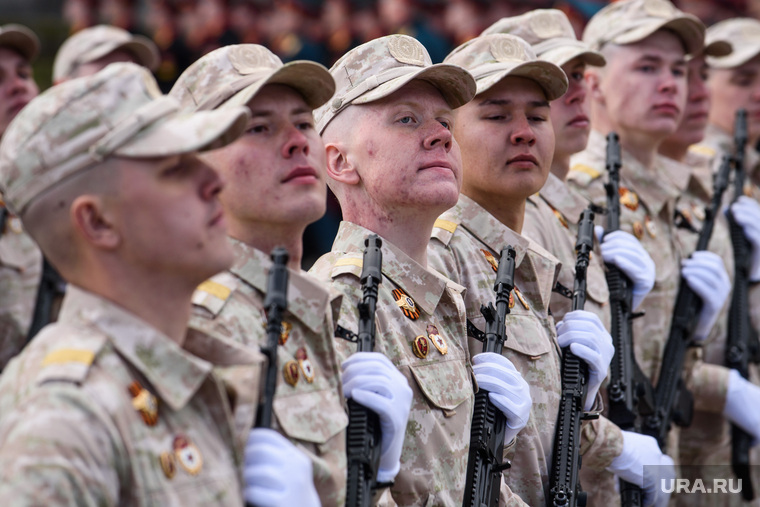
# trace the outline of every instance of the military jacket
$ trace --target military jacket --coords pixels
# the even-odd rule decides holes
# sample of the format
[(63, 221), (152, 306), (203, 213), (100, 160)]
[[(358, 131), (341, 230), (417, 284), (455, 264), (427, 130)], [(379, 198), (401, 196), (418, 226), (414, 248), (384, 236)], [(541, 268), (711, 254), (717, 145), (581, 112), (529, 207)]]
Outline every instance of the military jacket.
[[(502, 248), (510, 244), (516, 250), (514, 303), (506, 320), (507, 339), (502, 353), (510, 359), (531, 387), (532, 407), (528, 425), (518, 434), (515, 445), (505, 451), (505, 458), (512, 462), (512, 467), (504, 472), (505, 483), (529, 505), (545, 505), (555, 428), (561, 394), (561, 352), (557, 343), (555, 325), (549, 306), (559, 267), (558, 260), (536, 243), (511, 231), (470, 198), (460, 194), (459, 204), (439, 217), (434, 229), (428, 251), (431, 266), (465, 287), (466, 316), (479, 330), (484, 330), (485, 320), (479, 310), (481, 305), (494, 301), (495, 268)], [(603, 468), (622, 451), (621, 432), (606, 419), (601, 418), (592, 425), (583, 425), (581, 451), (584, 455), (584, 467)], [(482, 352), (482, 343), (470, 338), (469, 347), (472, 355)]]
[[(581, 212), (588, 206), (588, 201), (554, 175), (550, 173), (546, 182), (539, 193), (528, 198), (522, 235), (533, 240), (559, 259), (561, 267), (557, 282), (562, 288), (553, 291), (550, 303), (554, 319), (560, 321), (572, 308), (572, 300), (560, 292), (564, 289), (572, 291), (574, 286), (577, 257), (575, 249)], [(597, 247), (591, 256), (586, 276), (587, 284), (587, 296), (584, 309), (593, 312), (600, 318), (606, 329), (610, 329), (611, 321), (609, 305), (609, 294), (602, 257)], [(596, 237), (594, 241), (596, 248), (597, 244)]]
[(127, 505), (144, 506), (225, 505), (243, 505), (241, 471), (243, 447), (255, 414), (254, 392), (259, 382), (261, 355), (199, 333), (189, 332), (182, 347), (118, 305), (70, 285), (57, 323), (47, 326), (19, 356), (11, 361), (0, 381), (0, 505)]
[[(463, 500), (474, 392), (472, 370), (466, 343), (462, 288), (420, 265), (389, 241), (382, 240), (382, 282), (379, 287), (375, 318), (377, 329), (375, 351), (385, 354), (407, 379), (413, 391), (413, 400), (401, 457), (401, 467), (391, 491), (392, 501), (399, 505), (446, 506), (460, 506)], [(362, 298), (360, 276), (363, 259), (364, 240), (372, 232), (354, 223), (342, 222), (334, 242), (332, 251), (319, 259), (309, 271), (319, 279), (329, 283), (344, 296), (338, 323), (343, 328), (356, 333), (359, 317), (356, 305)], [(353, 343), (338, 339), (335, 346), (343, 360), (357, 350)]]
[[(345, 431), (348, 419), (344, 408), (339, 366), (334, 345), (333, 309), (338, 310), (341, 299), (304, 272), (289, 270), (288, 307), (284, 315), (282, 332), (278, 348), (277, 383), (273, 408), (276, 429), (300, 448), (312, 461), (315, 484), (323, 506), (338, 506), (345, 504), (346, 464)], [(203, 283), (194, 294), (194, 314), (189, 325), (223, 340), (231, 340), (257, 351), (266, 343), (266, 316), (263, 303), (266, 293), (268, 272), (272, 264), (268, 254), (230, 238), (237, 259), (232, 268)]]
[[(4, 224), (4, 228), (0, 228), (0, 371), (12, 357), (19, 353), (26, 343), (26, 338), (32, 319), (36, 297), (41, 275), (42, 257), (40, 250), (28, 234), (24, 232), (20, 220), (14, 216), (9, 216)], [(0, 207), (4, 206), (0, 200)]]

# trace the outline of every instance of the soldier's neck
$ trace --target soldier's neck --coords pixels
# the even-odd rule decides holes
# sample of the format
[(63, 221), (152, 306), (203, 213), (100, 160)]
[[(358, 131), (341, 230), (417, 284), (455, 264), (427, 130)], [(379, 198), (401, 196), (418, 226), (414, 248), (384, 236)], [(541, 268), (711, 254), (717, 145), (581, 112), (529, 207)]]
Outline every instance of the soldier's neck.
[(560, 154), (555, 152), (552, 162), (550, 170), (552, 174), (553, 174), (562, 181), (566, 181), (565, 180), (570, 168), (570, 155)]
[(495, 218), (500, 222), (516, 233), (520, 235), (524, 221), (526, 197), (513, 197), (491, 194), (485, 194), (476, 192), (471, 190), (463, 189), (463, 193), (475, 201)]
[(596, 103), (592, 103), (592, 128), (604, 136), (613, 131), (619, 135), (621, 148), (625, 150), (647, 169), (653, 169), (656, 158), (658, 148), (664, 139), (635, 128), (630, 128), (613, 119), (608, 117), (605, 108)]
[(254, 224), (249, 223), (243, 224), (230, 220), (228, 233), (231, 237), (268, 254), (276, 247), (283, 247), (287, 249), (289, 256), (288, 267), (294, 270), (300, 270), (303, 253), (303, 234), (307, 225), (299, 224), (288, 226), (277, 224), (258, 222)]
[(676, 161), (682, 162), (686, 157), (688, 153), (688, 145), (685, 146), (679, 143), (670, 143), (666, 142), (661, 144), (659, 148), (659, 154)]

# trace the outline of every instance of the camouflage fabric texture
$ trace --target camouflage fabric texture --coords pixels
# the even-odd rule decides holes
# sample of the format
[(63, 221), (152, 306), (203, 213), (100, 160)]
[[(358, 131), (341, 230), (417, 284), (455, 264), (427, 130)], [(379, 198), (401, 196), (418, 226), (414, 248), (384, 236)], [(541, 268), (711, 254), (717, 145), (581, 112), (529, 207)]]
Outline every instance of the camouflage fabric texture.
[(0, 380), (0, 502), (4, 505), (243, 505), (241, 480), (242, 450), (254, 417), (262, 356), (234, 344), (222, 342), (196, 332), (188, 334), (182, 347), (120, 307), (70, 284), (58, 322), (46, 327), (28, 347), (10, 363)]
[[(390, 242), (383, 240), (383, 280), (379, 287), (376, 314), (377, 329), (375, 351), (385, 354), (408, 380), (414, 395), (401, 457), (401, 468), (391, 489), (392, 502), (379, 505), (424, 506), (460, 506), (463, 500), (474, 394), (470, 357), (466, 345), (462, 288), (418, 264)], [(342, 222), (333, 245), (333, 250), (319, 259), (309, 272), (330, 285), (344, 296), (337, 324), (356, 333), (359, 317), (356, 305), (362, 298), (360, 278), (365, 238), (372, 232), (353, 223)], [(338, 339), (335, 346), (343, 360), (355, 352), (355, 344)]]
[(24, 230), (19, 219), (14, 216), (7, 218), (4, 231), (0, 231), (0, 300), (0, 370), (2, 370), (11, 358), (20, 352), (26, 342), (26, 336), (30, 326), (34, 310), (37, 290), (41, 277), (42, 255), (36, 244)]
[[(346, 475), (346, 428), (348, 419), (344, 407), (339, 365), (334, 346), (333, 310), (339, 309), (340, 297), (329, 294), (328, 289), (305, 273), (290, 270), (289, 275), (288, 308), (284, 316), (281, 342), (278, 347), (277, 384), (274, 403), (275, 429), (288, 438), (312, 460), (315, 485), (323, 506), (340, 506), (345, 503)], [(194, 311), (189, 325), (225, 342), (239, 343), (254, 352), (267, 343), (266, 316), (263, 303), (266, 293), (268, 271), (272, 264), (267, 254), (230, 238), (236, 259), (232, 268), (203, 283), (194, 294)], [(257, 403), (263, 393), (256, 392)]]
[[(505, 458), (512, 462), (512, 467), (503, 473), (506, 485), (528, 505), (542, 505), (546, 503), (555, 426), (561, 392), (560, 350), (556, 340), (555, 322), (549, 310), (552, 292), (559, 268), (558, 260), (536, 243), (512, 231), (497, 220), (470, 198), (461, 194), (458, 204), (438, 218), (427, 250), (431, 266), (465, 287), (466, 318), (482, 331), (485, 326), (479, 305), (494, 301), (495, 266), (503, 246), (512, 245), (516, 252), (514, 304), (506, 321), (507, 338), (503, 354), (513, 362), (530, 386), (533, 405), (528, 423), (517, 436), (515, 445), (505, 451)], [(581, 443), (585, 467), (604, 469), (622, 450), (622, 437), (618, 429), (603, 417), (592, 424), (584, 423)], [(468, 345), (472, 356), (482, 351), (482, 343), (470, 338)]]

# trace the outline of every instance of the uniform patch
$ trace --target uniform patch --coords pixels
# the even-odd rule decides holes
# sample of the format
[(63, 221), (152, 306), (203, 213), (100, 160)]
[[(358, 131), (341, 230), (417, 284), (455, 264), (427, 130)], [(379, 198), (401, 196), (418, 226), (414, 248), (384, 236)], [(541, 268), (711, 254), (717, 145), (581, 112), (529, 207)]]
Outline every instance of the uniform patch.
[(423, 335), (419, 335), (414, 338), (412, 345), (412, 350), (415, 356), (422, 359), (426, 357), (429, 349), (428, 344), (427, 338)]
[(192, 475), (196, 475), (202, 470), (203, 460), (200, 451), (185, 435), (179, 435), (174, 438), (173, 445), (174, 455), (178, 464), (187, 472)]
[(299, 367), (305, 378), (308, 383), (312, 383), (315, 377), (314, 369), (310, 361), (307, 356), (307, 353), (305, 347), (300, 347), (296, 352), (295, 356), (298, 361)]
[(447, 344), (443, 338), (440, 334), (436, 326), (429, 324), (426, 328), (427, 335), (430, 341), (441, 354), (443, 355), (447, 354), (448, 350)]
[(420, 312), (412, 298), (406, 294), (404, 290), (399, 288), (392, 291), (396, 303), (401, 309), (405, 316), (406, 316), (412, 320), (419, 318)]
[(136, 380), (129, 385), (128, 390), (133, 397), (132, 402), (133, 408), (139, 412), (146, 425), (151, 426), (155, 426), (158, 421), (158, 400), (154, 395), (140, 385)]

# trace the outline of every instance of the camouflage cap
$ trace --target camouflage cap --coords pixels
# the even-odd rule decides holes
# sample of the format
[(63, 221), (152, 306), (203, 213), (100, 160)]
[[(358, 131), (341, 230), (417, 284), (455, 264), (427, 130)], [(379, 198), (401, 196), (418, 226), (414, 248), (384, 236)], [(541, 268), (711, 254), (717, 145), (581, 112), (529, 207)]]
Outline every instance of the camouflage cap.
[(662, 29), (668, 29), (675, 33), (684, 44), (686, 53), (695, 54), (701, 52), (704, 44), (705, 26), (697, 17), (679, 10), (669, 0), (620, 0), (604, 7), (591, 18), (585, 28), (582, 39), (594, 50), (599, 50), (606, 44), (626, 45), (641, 41)]
[(760, 54), (760, 21), (753, 18), (734, 18), (719, 22), (707, 29), (706, 42), (713, 45), (716, 41), (730, 41), (734, 51), (724, 56), (708, 54), (707, 62), (710, 66), (716, 68), (733, 68), (743, 65)]
[(25, 26), (17, 24), (8, 24), (0, 26), (0, 47), (9, 47), (16, 50), (30, 62), (34, 60), (39, 53), (40, 43), (38, 38), (35, 33)]
[(250, 113), (244, 108), (181, 114), (178, 100), (161, 94), (154, 79), (148, 70), (132, 63), (123, 62), (111, 64), (96, 74), (76, 79), (54, 86), (30, 102), (13, 120), (0, 142), (0, 191), (13, 211), (21, 215), (30, 202), (57, 183), (112, 156), (133, 158), (162, 157), (215, 148), (232, 142), (244, 131)]
[(595, 66), (603, 66), (606, 62), (603, 56), (599, 53), (590, 49), (587, 44), (577, 39), (573, 28), (564, 12), (556, 9), (536, 9), (522, 15), (502, 18), (486, 29), (481, 35), (500, 33), (514, 35), (522, 38), (531, 45), (538, 58), (562, 66), (576, 58), (581, 58), (585, 63)]
[(351, 50), (339, 59), (329, 71), (335, 79), (337, 90), (332, 100), (314, 112), (318, 132), (322, 133), (329, 122), (342, 111), (352, 104), (365, 104), (387, 97), (414, 79), (426, 81), (438, 89), (450, 107), (457, 108), (468, 102), (474, 96), (476, 87), (472, 76), (459, 66), (447, 64), (433, 64), (425, 47), (414, 38), (404, 35), (395, 34), (378, 38), (363, 44)]
[(461, 66), (469, 71), (475, 78), (477, 85), (477, 95), (484, 92), (507, 76), (522, 77), (535, 81), (544, 91), (548, 100), (553, 100), (562, 96), (567, 90), (568, 82), (565, 72), (558, 66), (547, 61), (538, 60), (530, 45), (524, 40), (516, 36), (498, 33), (499, 34), (482, 35), (462, 44), (451, 52), (444, 61)]
[(160, 62), (160, 56), (158, 48), (153, 41), (145, 37), (133, 34), (120, 28), (108, 25), (99, 25), (83, 29), (65, 40), (59, 49), (54, 60), (53, 79), (56, 83), (71, 77), (78, 66), (94, 61), (118, 49), (123, 49), (133, 54), (137, 63), (146, 67), (152, 71), (156, 70)]
[(227, 107), (234, 107), (247, 104), (265, 84), (280, 84), (287, 85), (300, 92), (309, 106), (313, 108), (319, 107), (329, 100), (335, 90), (335, 82), (326, 68), (318, 63), (304, 60), (290, 62), (285, 64), (267, 48), (254, 44), (229, 45), (215, 50), (200, 58), (181, 74), (169, 94), (179, 100), (183, 108), (195, 110), (207, 110), (216, 108), (223, 104)]

